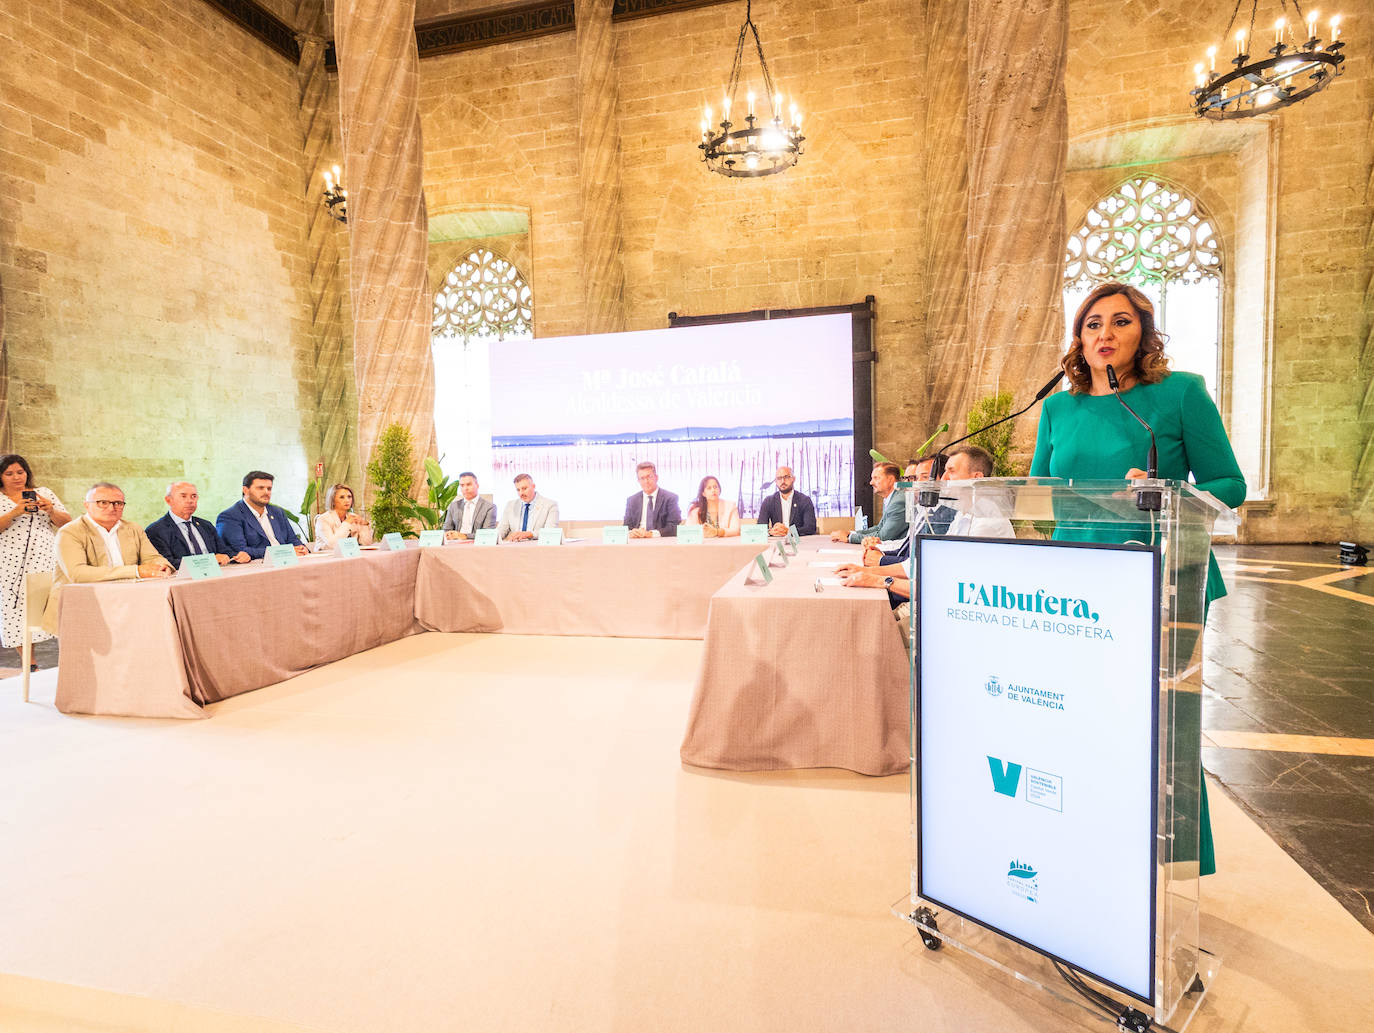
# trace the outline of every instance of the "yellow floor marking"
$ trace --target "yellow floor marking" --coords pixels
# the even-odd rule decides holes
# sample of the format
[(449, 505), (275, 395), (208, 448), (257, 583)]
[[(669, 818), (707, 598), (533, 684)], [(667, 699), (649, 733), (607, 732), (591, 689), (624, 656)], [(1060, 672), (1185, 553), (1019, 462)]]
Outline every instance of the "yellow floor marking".
[(1290, 752), (1349, 756), (1374, 757), (1374, 739), (1325, 736), (1297, 735), (1215, 730), (1208, 730), (1203, 737), (1208, 744), (1224, 748), (1280, 752)]

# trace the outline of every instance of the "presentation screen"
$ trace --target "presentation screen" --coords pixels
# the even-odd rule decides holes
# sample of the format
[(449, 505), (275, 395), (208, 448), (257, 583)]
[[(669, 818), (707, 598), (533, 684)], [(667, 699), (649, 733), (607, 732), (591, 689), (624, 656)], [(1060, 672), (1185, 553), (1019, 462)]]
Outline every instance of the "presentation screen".
[[(644, 460), (656, 463), (661, 486), (679, 495), (684, 516), (704, 475), (718, 477), (724, 498), (738, 503), (742, 517), (754, 516), (763, 497), (771, 491), (777, 465), (793, 467), (797, 489), (812, 497), (819, 517), (852, 514), (854, 498), (852, 316), (837, 314), (683, 327), (616, 334), (512, 340), (489, 344), (491, 482), (481, 486), (501, 498), (513, 496), (512, 477), (529, 472), (541, 493), (558, 501), (562, 519), (620, 521), (626, 498), (639, 489), (634, 466)], [(481, 469), (480, 457), (468, 463)]]
[(920, 897), (1049, 955), (1152, 1005), (1153, 1001), (1158, 654), (1158, 555), (1149, 546), (968, 539), (921, 538), (918, 545), (919, 657), (917, 698), (918, 808), (917, 892)]

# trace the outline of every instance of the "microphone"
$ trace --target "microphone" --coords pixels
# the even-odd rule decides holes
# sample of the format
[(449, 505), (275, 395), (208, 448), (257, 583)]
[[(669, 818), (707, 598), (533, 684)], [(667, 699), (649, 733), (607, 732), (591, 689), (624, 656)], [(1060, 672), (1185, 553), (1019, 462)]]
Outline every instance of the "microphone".
[[(1109, 386), (1119, 402), (1146, 430), (1150, 437), (1150, 447), (1148, 452), (1146, 472), (1149, 479), (1157, 479), (1157, 447), (1155, 435), (1151, 426), (1133, 410), (1120, 394), (1118, 377), (1112, 365), (1108, 363), (1106, 370)], [(1137, 489), (1137, 508), (1143, 511), (1159, 511), (1161, 507), (1161, 493), (1154, 489)]]
[[(931, 474), (931, 479), (937, 481), (942, 478), (948, 458), (945, 454), (946, 450), (975, 436), (1020, 416), (1044, 399), (1060, 382), (1064, 375), (1061, 367), (1039, 390), (1031, 402), (1021, 409), (942, 446), (935, 454)], [(918, 505), (932, 507), (939, 504), (938, 490), (923, 490), (918, 496)]]

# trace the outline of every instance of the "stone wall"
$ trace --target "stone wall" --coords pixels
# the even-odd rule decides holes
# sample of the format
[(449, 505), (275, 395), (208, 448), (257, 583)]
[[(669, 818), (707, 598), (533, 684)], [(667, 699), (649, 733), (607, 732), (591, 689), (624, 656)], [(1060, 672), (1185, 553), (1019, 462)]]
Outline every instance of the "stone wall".
[(242, 473), (260, 465), (277, 474), (277, 500), (295, 508), (313, 455), (314, 393), (302, 198), (304, 188), (294, 66), (205, 3), (155, 0), (130, 5), (88, 2), (8, 4), (0, 8), (0, 264), (15, 449), (29, 457), (37, 475), (73, 509), (92, 480), (107, 478), (121, 483), (130, 498), (129, 518), (144, 523), (160, 514), (165, 483), (181, 477), (197, 481), (208, 517), (239, 497)]
[[(1370, 226), (1371, 123), (1374, 109), (1367, 21), (1361, 20), (1362, 40), (1349, 49), (1345, 74), (1321, 94), (1274, 115), (1257, 118), (1273, 141), (1239, 140), (1233, 123), (1210, 124), (1187, 114), (1194, 63), (1203, 60), (1207, 43), (1220, 43), (1227, 12), (1180, 0), (1072, 0), (1068, 90), (1071, 140), (1138, 134), (1149, 153), (1123, 154), (1118, 178), (1150, 169), (1212, 200), (1220, 222), (1234, 232), (1228, 248), (1240, 261), (1245, 280), (1236, 284), (1228, 345), (1256, 344), (1246, 363), (1268, 360), (1268, 380), (1243, 380), (1250, 367), (1231, 362), (1228, 378), (1239, 392), (1224, 407), (1232, 424), (1238, 418), (1262, 419), (1263, 468), (1265, 501), (1247, 507), (1244, 536), (1251, 541), (1328, 541), (1374, 531), (1374, 513), (1367, 499), (1355, 500), (1354, 470), (1373, 428), (1360, 419), (1360, 403), (1370, 386), (1370, 369), (1361, 370), (1360, 349), (1369, 332)], [(1081, 215), (1082, 191), (1068, 200), (1071, 227)], [(1207, 153), (1230, 155), (1221, 162), (1182, 161)], [(1273, 162), (1266, 179), (1255, 179), (1267, 159)], [(1234, 194), (1218, 188), (1233, 177)]]

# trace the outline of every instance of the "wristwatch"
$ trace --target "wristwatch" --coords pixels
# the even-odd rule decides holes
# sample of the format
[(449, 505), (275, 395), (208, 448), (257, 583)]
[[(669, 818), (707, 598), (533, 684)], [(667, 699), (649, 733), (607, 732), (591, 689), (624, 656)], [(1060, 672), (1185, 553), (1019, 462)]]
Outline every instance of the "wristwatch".
[(883, 583), (885, 588), (890, 589), (895, 582), (895, 578), (892, 576), (886, 576)]

